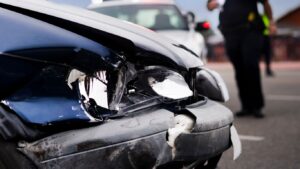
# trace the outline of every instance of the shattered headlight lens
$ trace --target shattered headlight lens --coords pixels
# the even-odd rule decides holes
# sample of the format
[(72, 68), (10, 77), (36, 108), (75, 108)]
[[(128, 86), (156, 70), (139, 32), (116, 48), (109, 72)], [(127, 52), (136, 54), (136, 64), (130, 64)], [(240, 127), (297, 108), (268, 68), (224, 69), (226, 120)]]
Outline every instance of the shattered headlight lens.
[(148, 77), (148, 82), (153, 91), (157, 94), (166, 98), (171, 99), (181, 99), (189, 97), (193, 95), (193, 93), (189, 86), (186, 82), (182, 75), (176, 72), (171, 70), (154, 67), (151, 68), (147, 70), (150, 71), (147, 73)]

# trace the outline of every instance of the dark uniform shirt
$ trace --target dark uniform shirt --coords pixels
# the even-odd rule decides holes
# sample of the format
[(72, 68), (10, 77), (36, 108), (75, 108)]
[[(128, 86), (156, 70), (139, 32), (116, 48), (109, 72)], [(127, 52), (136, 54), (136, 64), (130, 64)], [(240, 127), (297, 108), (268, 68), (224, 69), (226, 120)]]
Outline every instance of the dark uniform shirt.
[(235, 31), (236, 29), (249, 28), (249, 27), (254, 28), (259, 30), (263, 29), (263, 24), (261, 20), (260, 16), (258, 12), (258, 8), (257, 6), (259, 2), (263, 4), (265, 0), (226, 0), (226, 1), (221, 12), (220, 13), (220, 27), (222, 31)]

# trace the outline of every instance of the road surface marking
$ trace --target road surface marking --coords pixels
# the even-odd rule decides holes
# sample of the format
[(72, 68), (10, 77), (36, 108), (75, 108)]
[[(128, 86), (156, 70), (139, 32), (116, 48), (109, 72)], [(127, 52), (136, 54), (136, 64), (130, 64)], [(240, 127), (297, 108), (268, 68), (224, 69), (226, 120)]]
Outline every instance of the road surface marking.
[(267, 100), (283, 101), (300, 101), (300, 96), (292, 95), (267, 95)]
[(248, 141), (257, 141), (255, 142), (259, 141), (263, 141), (264, 139), (264, 137), (256, 136), (241, 135), (239, 135), (239, 137), (241, 140)]

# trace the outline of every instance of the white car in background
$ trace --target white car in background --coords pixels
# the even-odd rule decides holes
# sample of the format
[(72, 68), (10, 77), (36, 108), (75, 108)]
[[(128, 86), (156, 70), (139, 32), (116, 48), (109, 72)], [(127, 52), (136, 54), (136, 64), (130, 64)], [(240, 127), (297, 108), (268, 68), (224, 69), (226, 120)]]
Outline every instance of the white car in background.
[(137, 24), (145, 27), (157, 32), (158, 33), (183, 45), (189, 49), (197, 55), (202, 59), (202, 61), (206, 62), (206, 58), (207, 50), (204, 38), (200, 32), (207, 29), (206, 25), (202, 26), (204, 23), (194, 23), (194, 18), (190, 19), (187, 15), (183, 15), (176, 5), (173, 0), (157, 0), (153, 1), (147, 0), (113, 0), (109, 1), (104, 1), (100, 3), (92, 3), (88, 8), (99, 13), (103, 14), (123, 20)]

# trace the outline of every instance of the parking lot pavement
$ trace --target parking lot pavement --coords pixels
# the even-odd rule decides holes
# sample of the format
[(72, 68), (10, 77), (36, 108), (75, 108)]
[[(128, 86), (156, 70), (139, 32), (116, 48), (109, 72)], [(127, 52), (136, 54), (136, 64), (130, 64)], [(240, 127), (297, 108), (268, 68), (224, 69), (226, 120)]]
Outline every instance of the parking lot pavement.
[[(263, 71), (262, 75), (266, 104), (264, 111), (266, 118), (262, 119), (255, 119), (254, 117), (236, 118), (235, 121), (235, 125), (240, 135), (242, 142), (243, 152), (239, 159), (233, 161), (232, 150), (228, 150), (224, 155), (219, 165), (220, 169), (300, 169), (300, 84), (300, 62), (280, 62), (272, 64), (275, 72), (275, 77), (270, 78), (265, 76)], [(224, 63), (218, 64), (215, 63), (207, 65), (218, 72), (219, 72), (226, 82), (230, 91), (231, 99), (226, 105), (234, 112), (238, 110), (240, 105), (239, 103), (237, 91), (235, 83), (233, 69), (229, 63)]]

